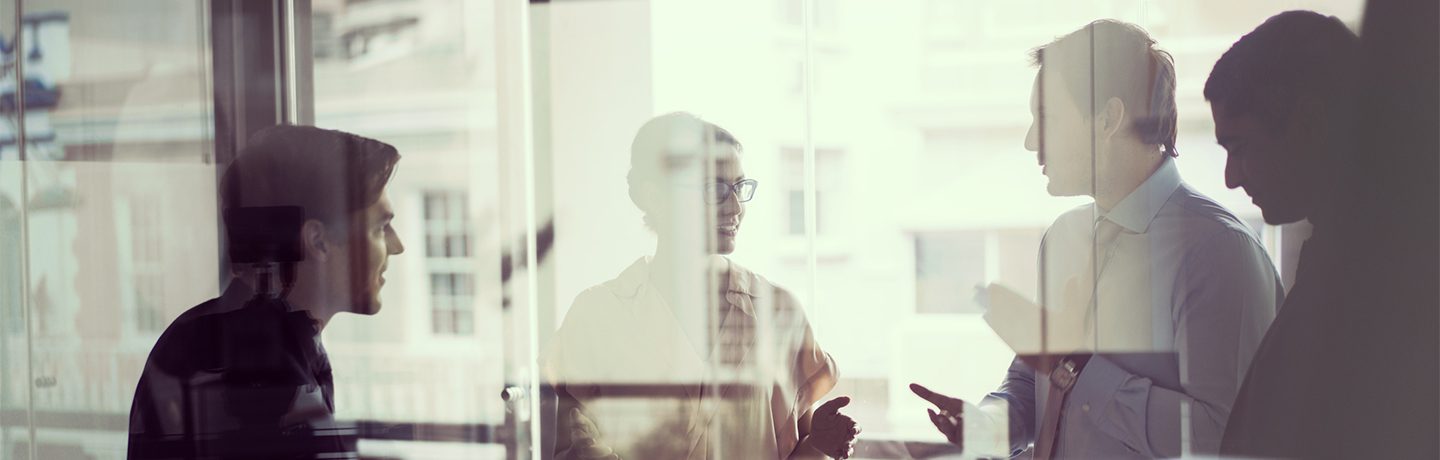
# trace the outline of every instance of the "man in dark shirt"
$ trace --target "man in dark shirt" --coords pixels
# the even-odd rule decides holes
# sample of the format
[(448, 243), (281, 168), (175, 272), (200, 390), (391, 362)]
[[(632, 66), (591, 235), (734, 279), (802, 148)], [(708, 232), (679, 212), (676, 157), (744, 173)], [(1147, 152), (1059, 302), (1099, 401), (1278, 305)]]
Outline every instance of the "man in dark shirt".
[(1434, 3), (1424, 12), (1383, 1), (1369, 3), (1363, 42), (1338, 19), (1307, 11), (1290, 11), (1274, 16), (1235, 43), (1217, 62), (1205, 86), (1205, 97), (1211, 104), (1217, 141), (1227, 150), (1226, 185), (1245, 189), (1272, 225), (1308, 220), (1314, 229), (1300, 256), (1294, 285), (1258, 350), (1234, 404), (1220, 448), (1223, 454), (1250, 457), (1315, 458), (1438, 458), (1440, 449), (1435, 433), (1440, 430), (1440, 372), (1437, 368), (1436, 228), (1435, 53)]
[(400, 155), (388, 144), (343, 132), (296, 126), (276, 126), (258, 132), (222, 178), (221, 197), (233, 278), (221, 296), (187, 310), (169, 326), (152, 349), (131, 406), (129, 458), (354, 458), (354, 429), (335, 423), (331, 368), (318, 334), (337, 312), (372, 315), (378, 312), (387, 258), (404, 250), (390, 222), (394, 215), (384, 191)]

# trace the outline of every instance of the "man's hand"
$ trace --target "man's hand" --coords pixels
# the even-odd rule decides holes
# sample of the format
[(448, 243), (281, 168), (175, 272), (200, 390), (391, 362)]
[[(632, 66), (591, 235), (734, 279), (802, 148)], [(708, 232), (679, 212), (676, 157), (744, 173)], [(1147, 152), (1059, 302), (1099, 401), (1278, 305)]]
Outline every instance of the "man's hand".
[(927, 409), (930, 419), (937, 429), (954, 445), (964, 449), (963, 422), (965, 402), (959, 399), (936, 393), (921, 385), (912, 383), (910, 388), (915, 394), (936, 406), (940, 410)]
[(574, 459), (614, 460), (621, 460), (611, 448), (601, 442), (599, 430), (590, 419), (577, 408), (570, 411), (571, 422), (571, 447), (569, 451)]
[(856, 422), (849, 416), (839, 413), (839, 409), (849, 404), (850, 397), (839, 397), (826, 402), (817, 409), (812, 416), (811, 427), (808, 437), (812, 447), (828, 456), (837, 459), (845, 459), (854, 453), (854, 442), (860, 430)]

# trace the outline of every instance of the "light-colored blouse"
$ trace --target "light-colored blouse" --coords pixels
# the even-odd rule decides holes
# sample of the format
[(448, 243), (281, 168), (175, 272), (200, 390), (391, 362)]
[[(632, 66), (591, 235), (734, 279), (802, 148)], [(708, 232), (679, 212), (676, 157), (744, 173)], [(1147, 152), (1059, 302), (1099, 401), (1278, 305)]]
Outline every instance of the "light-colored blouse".
[[(547, 376), (561, 398), (561, 412), (577, 406), (599, 431), (597, 441), (624, 459), (786, 458), (794, 451), (800, 437), (798, 422), (837, 382), (834, 360), (818, 346), (802, 309), (790, 293), (742, 267), (723, 260), (730, 268), (723, 302), (707, 302), (706, 306), (684, 305), (679, 308), (715, 308), (714, 315), (681, 315), (652, 286), (648, 258), (639, 259), (615, 279), (580, 293), (556, 335), (546, 366)], [(555, 448), (565, 457), (573, 418), (569, 413), (560, 413), (557, 427), (561, 440)], [(707, 318), (703, 338), (686, 333), (680, 317)]]

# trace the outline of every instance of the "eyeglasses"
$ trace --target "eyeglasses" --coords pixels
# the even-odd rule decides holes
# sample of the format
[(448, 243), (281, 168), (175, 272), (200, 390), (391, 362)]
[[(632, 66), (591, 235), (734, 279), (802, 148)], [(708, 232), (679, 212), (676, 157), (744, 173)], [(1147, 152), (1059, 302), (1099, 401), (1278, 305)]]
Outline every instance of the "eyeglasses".
[(739, 202), (748, 202), (753, 198), (758, 185), (758, 181), (754, 179), (745, 179), (732, 184), (716, 181), (712, 181), (706, 189), (706, 198), (708, 202), (716, 204), (722, 203), (727, 200), (732, 192)]

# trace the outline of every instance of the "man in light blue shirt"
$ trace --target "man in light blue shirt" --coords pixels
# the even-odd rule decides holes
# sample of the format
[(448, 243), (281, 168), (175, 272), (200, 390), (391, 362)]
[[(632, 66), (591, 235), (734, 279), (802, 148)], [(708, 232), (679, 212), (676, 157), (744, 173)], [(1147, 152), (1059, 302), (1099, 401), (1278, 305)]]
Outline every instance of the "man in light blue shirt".
[(1032, 447), (1034, 458), (1152, 458), (1216, 452), (1235, 396), (1257, 346), (1284, 295), (1272, 262), (1249, 229), (1235, 215), (1182, 182), (1175, 160), (1174, 71), (1172, 61), (1140, 27), (1102, 19), (1035, 51), (1035, 62), (1040, 66), (1031, 103), (1036, 120), (1026, 139), (1026, 148), (1036, 152), (1052, 196), (1092, 196), (1096, 201), (1062, 214), (1048, 230), (1041, 246), (1041, 304), (1046, 312), (1037, 327), (1045, 338), (1039, 355), (1018, 355), (1000, 387), (977, 406), (913, 385), (914, 391), (941, 409), (930, 414), (938, 429), (968, 453), (981, 456), (1014, 456)]

